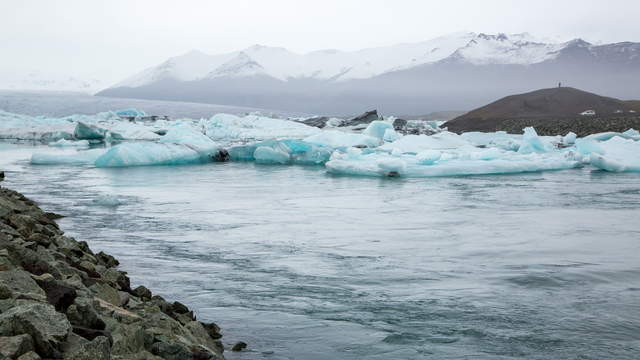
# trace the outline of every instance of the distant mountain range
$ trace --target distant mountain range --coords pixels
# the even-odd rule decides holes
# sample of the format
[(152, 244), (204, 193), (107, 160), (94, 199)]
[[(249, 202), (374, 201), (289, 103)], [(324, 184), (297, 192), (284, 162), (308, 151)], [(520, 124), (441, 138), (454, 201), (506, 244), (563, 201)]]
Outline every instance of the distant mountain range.
[(105, 88), (105, 83), (97, 79), (86, 79), (76, 76), (44, 73), (39, 71), (32, 71), (25, 74), (9, 73), (4, 73), (0, 74), (0, 89), (7, 90), (21, 90), (44, 91), (59, 91), (89, 93), (94, 93)]
[(421, 42), (351, 51), (323, 50), (300, 55), (283, 48), (256, 45), (240, 51), (216, 55), (195, 51), (171, 58), (161, 64), (142, 71), (97, 94), (103, 96), (190, 101), (333, 114), (350, 114), (376, 107), (384, 113), (425, 113), (438, 110), (473, 108), (492, 99), (513, 93), (554, 85), (558, 82), (622, 98), (639, 98), (640, 88), (640, 43), (625, 42), (612, 44), (594, 45), (580, 39), (564, 42), (543, 41), (528, 34), (479, 34), (466, 32), (452, 34)]

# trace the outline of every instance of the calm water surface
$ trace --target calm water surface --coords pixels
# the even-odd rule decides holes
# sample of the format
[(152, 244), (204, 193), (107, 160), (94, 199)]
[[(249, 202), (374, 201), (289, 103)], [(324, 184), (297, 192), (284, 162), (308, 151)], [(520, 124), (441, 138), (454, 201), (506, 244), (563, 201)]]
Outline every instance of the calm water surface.
[[(95, 251), (103, 250), (117, 257), (135, 285), (145, 284), (156, 293), (194, 307), (200, 319), (218, 323), (224, 329), (224, 343), (246, 341), (250, 352), (225, 354), (230, 359), (640, 359), (640, 174), (610, 174), (589, 168), (517, 175), (410, 179), (385, 179), (330, 176), (320, 167), (262, 166), (246, 162), (190, 166), (107, 169), (65, 166), (30, 166), (30, 153), (44, 148), (0, 144), (0, 167), (8, 173), (4, 185), (20, 190), (49, 210), (68, 216), (59, 222), (67, 234), (88, 242)], [(94, 201), (113, 194), (123, 203), (118, 206), (104, 206)]]

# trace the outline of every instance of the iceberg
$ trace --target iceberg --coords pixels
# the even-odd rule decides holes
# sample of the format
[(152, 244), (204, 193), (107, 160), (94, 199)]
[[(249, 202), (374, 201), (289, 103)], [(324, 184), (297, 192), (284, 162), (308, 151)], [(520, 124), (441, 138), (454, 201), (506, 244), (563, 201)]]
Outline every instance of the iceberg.
[(590, 152), (590, 161), (591, 165), (600, 169), (611, 172), (640, 172), (640, 142), (620, 137), (613, 137), (608, 140), (600, 143), (597, 151)]
[(271, 118), (258, 115), (250, 115), (243, 117), (227, 114), (217, 114), (207, 120), (201, 120), (199, 126), (203, 127), (207, 136), (214, 140), (221, 141), (249, 141), (288, 138), (303, 138), (322, 131), (320, 129), (303, 124), (295, 121)]
[(362, 147), (377, 147), (382, 143), (381, 139), (363, 134), (359, 134), (335, 130), (326, 130), (305, 138), (304, 141), (313, 144), (335, 148)]
[(467, 147), (474, 148), (471, 144), (455, 133), (445, 132), (441, 132), (433, 135), (406, 135), (396, 141), (382, 145), (379, 149), (390, 150), (397, 149), (405, 153), (416, 153), (427, 150), (434, 150), (453, 149), (463, 147)]
[(229, 148), (228, 152), (231, 160), (236, 161), (253, 161), (264, 164), (288, 164), (311, 165), (318, 165), (323, 164), (328, 161), (333, 149), (313, 144), (301, 140), (291, 139), (284, 140), (270, 140), (253, 144), (236, 146)]
[(31, 164), (36, 165), (93, 165), (97, 158), (98, 158), (107, 151), (104, 149), (91, 149), (93, 150), (77, 151), (70, 153), (66, 152), (60, 153), (61, 152), (47, 153), (34, 153), (31, 158)]
[(433, 150), (422, 152), (417, 155), (406, 153), (399, 156), (394, 156), (382, 151), (366, 153), (355, 149), (351, 149), (345, 153), (336, 151), (325, 165), (329, 173), (347, 175), (370, 176), (432, 177), (470, 175), (503, 174), (566, 169), (581, 167), (581, 162), (570, 154), (564, 154), (560, 152), (520, 154), (514, 152), (495, 149), (479, 149), (475, 152), (461, 151), (445, 151), (437, 152)]
[(383, 139), (386, 131), (389, 130), (393, 130), (393, 124), (388, 122), (379, 120), (376, 120), (371, 122), (363, 132), (363, 134), (369, 136), (377, 138), (381, 140)]
[(54, 147), (69, 147), (84, 148), (88, 148), (91, 146), (90, 145), (89, 141), (85, 140), (74, 141), (70, 140), (65, 140), (64, 138), (57, 141), (50, 143), (49, 142), (49, 146)]
[(95, 160), (95, 167), (119, 167), (138, 166), (161, 165), (176, 165), (206, 163), (212, 161), (216, 155), (217, 149), (212, 149), (209, 151), (200, 151), (188, 145), (183, 144), (159, 143), (124, 143), (112, 147)]
[(218, 147), (218, 145), (210, 138), (202, 133), (187, 125), (181, 124), (169, 128), (165, 135), (160, 138), (159, 142), (162, 143), (184, 144), (205, 150)]
[(112, 207), (116, 207), (122, 205), (126, 203), (127, 202), (119, 198), (118, 196), (109, 194), (104, 194), (106, 195), (100, 195), (91, 201), (91, 205), (98, 206)]
[(258, 146), (254, 152), (253, 156), (256, 163), (267, 164), (288, 164), (291, 159), (289, 154), (283, 149), (264, 146)]
[(522, 154), (539, 153), (545, 153), (550, 151), (553, 149), (551, 145), (542, 141), (533, 127), (527, 127), (524, 129), (524, 133), (522, 137), (522, 141), (518, 150), (518, 153)]
[(113, 124), (109, 129), (110, 133), (114, 133), (119, 135), (119, 139), (126, 140), (157, 140), (162, 137), (156, 133), (152, 131), (150, 127), (135, 123), (122, 121), (118, 121)]
[(106, 134), (108, 130), (94, 125), (86, 124), (84, 122), (78, 121), (75, 128), (74, 133), (75, 138), (81, 140), (100, 140), (104, 139)]
[(115, 111), (116, 114), (121, 117), (142, 117), (148, 115), (143, 111), (132, 108), (130, 109), (124, 109)]
[(574, 144), (577, 138), (577, 136), (575, 133), (571, 132), (570, 132), (563, 136), (561, 140), (562, 145), (567, 146), (575, 145)]

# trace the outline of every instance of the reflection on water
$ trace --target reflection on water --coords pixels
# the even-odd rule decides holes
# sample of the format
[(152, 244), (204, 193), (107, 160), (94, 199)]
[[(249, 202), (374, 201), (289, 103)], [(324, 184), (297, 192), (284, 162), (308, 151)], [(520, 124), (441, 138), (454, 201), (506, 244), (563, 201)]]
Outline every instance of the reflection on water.
[(181, 301), (196, 309), (200, 319), (216, 321), (224, 329), (224, 342), (247, 341), (250, 352), (226, 354), (229, 359), (467, 359), (637, 359), (640, 353), (640, 174), (609, 174), (589, 168), (529, 174), (422, 179), (376, 179), (329, 176), (319, 167), (258, 166), (247, 162), (194, 166), (106, 169), (60, 166), (30, 166), (27, 160), (33, 148), (1, 144), (0, 167), (8, 171), (6, 183), (36, 200), (49, 210), (69, 216), (60, 222), (69, 235), (88, 241), (95, 251), (103, 250), (117, 256), (135, 284), (144, 283), (163, 296)]

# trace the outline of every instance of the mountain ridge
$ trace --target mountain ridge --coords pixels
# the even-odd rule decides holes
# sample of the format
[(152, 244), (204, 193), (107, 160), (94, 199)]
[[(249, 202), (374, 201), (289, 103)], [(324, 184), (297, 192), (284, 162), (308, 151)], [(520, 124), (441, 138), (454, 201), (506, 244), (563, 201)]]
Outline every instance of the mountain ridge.
[[(302, 54), (295, 54), (283, 48), (253, 46), (239, 52), (210, 56), (197, 52), (184, 63), (174, 58), (99, 93), (100, 96), (128, 97), (147, 99), (190, 101), (257, 107), (335, 115), (359, 113), (369, 108), (376, 108), (386, 113), (421, 114), (439, 110), (472, 108), (508, 94), (552, 86), (560, 82), (576, 87), (621, 98), (638, 98), (640, 83), (632, 80), (640, 77), (640, 43), (627, 42), (599, 45), (594, 45), (581, 39), (555, 43), (546, 43), (528, 34), (494, 34), (458, 33), (422, 42), (366, 49), (352, 52), (323, 50)], [(228, 62), (240, 55), (247, 57), (230, 67)]]

